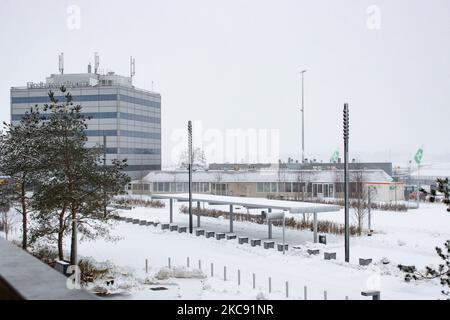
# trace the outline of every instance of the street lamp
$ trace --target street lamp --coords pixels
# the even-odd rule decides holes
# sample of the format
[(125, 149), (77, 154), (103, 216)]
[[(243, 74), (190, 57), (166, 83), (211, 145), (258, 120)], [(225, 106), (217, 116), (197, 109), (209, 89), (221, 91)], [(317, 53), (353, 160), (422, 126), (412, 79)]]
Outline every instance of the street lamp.
[(299, 72), (301, 73), (302, 81), (302, 97), (301, 101), (302, 105), (301, 109), (302, 115), (302, 162), (303, 164), (305, 159), (304, 152), (304, 73), (308, 71), (306, 69)]
[(192, 206), (192, 164), (193, 160), (192, 147), (192, 125), (191, 121), (188, 121), (188, 154), (189, 152), (188, 159), (188, 171), (189, 178), (188, 176), (189, 204), (189, 231), (192, 235), (193, 231), (193, 227)]
[(349, 104), (345, 103), (343, 113), (343, 125), (344, 147), (344, 194), (345, 216), (345, 261), (349, 263), (350, 255), (349, 242), (350, 242), (349, 219), (349, 191), (348, 184), (349, 186), (348, 171), (348, 152), (349, 130), (349, 110), (348, 105)]

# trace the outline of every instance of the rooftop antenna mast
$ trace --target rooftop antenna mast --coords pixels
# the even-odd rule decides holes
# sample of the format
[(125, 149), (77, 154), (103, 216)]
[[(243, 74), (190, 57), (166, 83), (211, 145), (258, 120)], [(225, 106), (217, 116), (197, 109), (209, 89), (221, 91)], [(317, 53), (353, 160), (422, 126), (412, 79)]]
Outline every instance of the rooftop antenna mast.
[(130, 76), (133, 77), (135, 76), (135, 60), (131, 55), (130, 60)]
[(99, 64), (99, 57), (97, 52), (95, 52), (94, 70), (94, 73), (97, 74), (98, 74)]
[(64, 74), (64, 53), (61, 53), (59, 56), (59, 72), (62, 74)]

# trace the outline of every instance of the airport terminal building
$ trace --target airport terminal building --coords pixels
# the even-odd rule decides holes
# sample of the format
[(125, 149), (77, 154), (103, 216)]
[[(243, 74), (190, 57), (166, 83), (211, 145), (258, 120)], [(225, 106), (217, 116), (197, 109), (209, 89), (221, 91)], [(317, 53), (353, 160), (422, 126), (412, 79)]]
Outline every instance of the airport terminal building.
[[(344, 179), (343, 170), (338, 169), (328, 170), (281, 170), (259, 169), (241, 170), (198, 170), (192, 173), (193, 192), (229, 196), (271, 198), (293, 200), (321, 200), (343, 198), (343, 185)], [(391, 176), (381, 169), (354, 169), (349, 172), (350, 181), (349, 185), (350, 197), (358, 192), (358, 188), (366, 190), (370, 187), (375, 190), (373, 200), (383, 202), (395, 202), (404, 200), (404, 183), (394, 182)], [(175, 170), (171, 171), (155, 171), (148, 174), (144, 179), (132, 181), (128, 188), (133, 194), (143, 194), (184, 193), (188, 192), (188, 175), (186, 170)]]
[(126, 170), (131, 179), (141, 179), (153, 170), (161, 170), (161, 94), (136, 88), (132, 83), (132, 77), (126, 77), (110, 72), (103, 74), (93, 73), (89, 66), (88, 73), (72, 74), (53, 74), (42, 83), (29, 83), (24, 87), (11, 87), (11, 123), (18, 123), (25, 112), (36, 105), (42, 105), (49, 102), (48, 93), (51, 89), (59, 99), (63, 98), (58, 88), (63, 84), (72, 95), (74, 104), (81, 104), (83, 114), (89, 116), (87, 133), (88, 139), (87, 146), (103, 145), (106, 136), (106, 152), (107, 164), (111, 163), (112, 159), (127, 159), (128, 165)]

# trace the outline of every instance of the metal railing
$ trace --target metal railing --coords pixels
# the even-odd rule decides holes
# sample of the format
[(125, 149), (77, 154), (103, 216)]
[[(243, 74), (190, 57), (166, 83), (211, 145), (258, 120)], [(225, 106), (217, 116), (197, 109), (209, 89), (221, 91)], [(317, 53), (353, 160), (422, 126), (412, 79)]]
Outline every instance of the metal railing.
[(67, 286), (68, 278), (23, 250), (15, 246), (4, 239), (0, 237), (0, 300), (93, 300), (98, 298), (96, 296), (82, 289), (71, 289)]

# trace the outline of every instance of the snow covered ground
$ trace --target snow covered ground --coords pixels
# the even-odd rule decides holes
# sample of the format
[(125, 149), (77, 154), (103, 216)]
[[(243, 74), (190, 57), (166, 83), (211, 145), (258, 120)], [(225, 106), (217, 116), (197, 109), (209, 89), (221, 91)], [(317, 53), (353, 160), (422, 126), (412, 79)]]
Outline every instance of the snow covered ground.
[[(351, 237), (351, 260), (349, 264), (344, 262), (343, 236), (327, 235), (327, 246), (312, 243), (312, 232), (287, 229), (286, 239), (291, 249), (284, 255), (276, 250), (237, 244), (237, 240), (220, 240), (164, 230), (159, 227), (143, 226), (122, 222), (118, 222), (113, 234), (123, 238), (115, 243), (98, 240), (94, 242), (81, 242), (78, 254), (92, 257), (98, 261), (109, 260), (118, 266), (132, 268), (136, 277), (152, 281), (153, 285), (138, 285), (127, 295), (116, 298), (143, 299), (255, 299), (259, 298), (286, 299), (286, 280), (289, 287), (289, 299), (303, 299), (306, 285), (308, 299), (323, 299), (325, 289), (328, 299), (369, 299), (360, 295), (361, 291), (369, 289), (380, 289), (382, 299), (441, 299), (441, 287), (437, 281), (430, 282), (404, 283), (403, 274), (397, 268), (397, 264), (414, 265), (420, 269), (427, 265), (440, 263), (434, 248), (442, 245), (450, 236), (450, 216), (442, 204), (421, 204), (420, 209), (406, 212), (391, 212), (373, 211), (372, 228), (376, 231), (372, 237)], [(153, 276), (167, 265), (170, 257), (172, 267), (186, 267), (189, 256), (190, 270), (198, 269), (200, 260), (205, 279), (175, 278), (155, 282)], [(139, 208), (119, 211), (122, 216), (155, 221), (169, 222), (168, 203), (165, 209)], [(267, 239), (267, 226), (244, 222), (235, 222), (234, 234), (263, 239)], [(229, 220), (202, 217), (202, 228), (213, 231), (228, 232)], [(188, 226), (188, 216), (179, 212), (178, 208), (185, 203), (174, 205), (174, 224)], [(336, 213), (319, 214), (319, 219), (343, 223), (343, 211)], [(324, 261), (323, 251), (337, 252), (337, 261)], [(358, 265), (358, 258), (372, 258), (374, 263), (366, 268)], [(274, 242), (281, 242), (281, 228), (273, 227)], [(317, 248), (321, 250), (319, 256), (308, 256), (306, 248)], [(145, 274), (145, 258), (149, 263), (149, 273)], [(391, 263), (385, 265), (379, 261), (386, 257)], [(155, 291), (150, 289), (156, 286), (168, 289)], [(256, 288), (253, 289), (252, 274), (255, 274)], [(272, 291), (269, 295), (269, 276), (272, 283)], [(227, 206), (214, 206), (213, 208), (226, 210)], [(212, 262), (214, 266), (214, 277), (210, 275)], [(238, 285), (238, 269), (241, 275), (241, 285)], [(300, 249), (292, 250), (292, 245), (299, 245)], [(227, 280), (223, 280), (225, 265)]]

